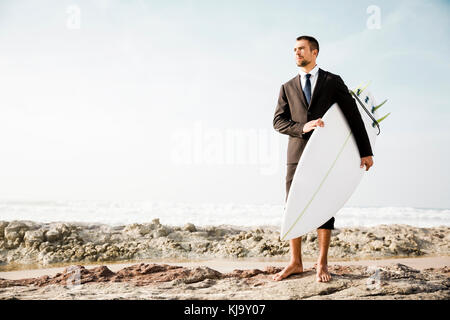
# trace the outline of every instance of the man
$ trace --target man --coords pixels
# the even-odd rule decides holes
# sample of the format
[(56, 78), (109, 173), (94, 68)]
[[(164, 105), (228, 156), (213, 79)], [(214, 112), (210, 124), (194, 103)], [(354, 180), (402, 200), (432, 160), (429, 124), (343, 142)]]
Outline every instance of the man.
[[(274, 116), (273, 123), (274, 129), (280, 133), (289, 135), (287, 155), (286, 200), (297, 165), (307, 142), (313, 131), (316, 127), (325, 125), (321, 118), (334, 102), (338, 103), (348, 122), (357, 143), (361, 159), (360, 168), (366, 167), (366, 172), (373, 165), (372, 152), (369, 139), (362, 119), (356, 104), (340, 76), (324, 71), (317, 66), (316, 61), (319, 51), (319, 44), (315, 38), (308, 36), (301, 36), (296, 39), (294, 50), (297, 66), (300, 67), (299, 74), (281, 86), (278, 102)], [(331, 235), (331, 231), (334, 227), (334, 216), (331, 219), (317, 229), (320, 252), (317, 264), (317, 270), (316, 281), (321, 282), (328, 282), (331, 278), (327, 265), (327, 256)], [(290, 248), (291, 256), (290, 263), (280, 272), (274, 275), (273, 279), (279, 281), (291, 275), (303, 272), (303, 268), (301, 256), (301, 237), (290, 240)]]

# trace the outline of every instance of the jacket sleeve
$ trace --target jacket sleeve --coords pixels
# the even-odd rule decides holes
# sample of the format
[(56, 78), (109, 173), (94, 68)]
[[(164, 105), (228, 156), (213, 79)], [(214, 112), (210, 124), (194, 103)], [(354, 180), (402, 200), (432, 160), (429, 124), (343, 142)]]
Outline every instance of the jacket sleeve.
[(275, 130), (283, 134), (289, 135), (293, 137), (299, 137), (304, 138), (303, 133), (303, 127), (305, 123), (296, 122), (291, 119), (291, 115), (290, 111), (289, 106), (285, 92), (284, 85), (282, 85), (280, 91), (277, 105), (274, 116), (273, 122), (273, 126)]
[(337, 76), (337, 81), (335, 95), (335, 99), (339, 106), (343, 112), (349, 124), (351, 130), (355, 138), (358, 149), (359, 149), (360, 157), (373, 156), (369, 138), (362, 118), (355, 101), (349, 92), (347, 87), (340, 76)]

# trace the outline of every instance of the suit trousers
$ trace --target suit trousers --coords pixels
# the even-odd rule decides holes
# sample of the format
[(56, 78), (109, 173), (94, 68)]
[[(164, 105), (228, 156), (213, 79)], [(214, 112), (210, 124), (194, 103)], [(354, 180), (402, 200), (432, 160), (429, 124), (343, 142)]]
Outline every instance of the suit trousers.
[[(288, 196), (288, 195), (290, 188), (297, 166), (297, 164), (287, 164), (286, 184), (286, 201)], [(330, 219), (317, 229), (330, 229), (330, 230), (334, 229), (334, 224), (335, 218), (333, 217)]]

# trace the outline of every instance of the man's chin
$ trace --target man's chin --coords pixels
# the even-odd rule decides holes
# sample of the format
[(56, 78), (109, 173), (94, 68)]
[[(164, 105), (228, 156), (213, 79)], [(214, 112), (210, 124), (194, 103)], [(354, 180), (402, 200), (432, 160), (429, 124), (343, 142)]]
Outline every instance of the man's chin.
[(303, 67), (307, 66), (312, 62), (308, 61), (303, 61), (299, 63), (296, 63), (298, 67)]

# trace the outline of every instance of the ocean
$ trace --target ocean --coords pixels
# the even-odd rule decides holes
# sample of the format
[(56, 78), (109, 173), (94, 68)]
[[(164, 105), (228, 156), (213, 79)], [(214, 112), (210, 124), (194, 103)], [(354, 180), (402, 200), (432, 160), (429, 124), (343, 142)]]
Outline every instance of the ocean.
[[(202, 204), (131, 201), (129, 202), (96, 201), (0, 201), (0, 221), (25, 220), (40, 222), (74, 222), (103, 223), (113, 225), (150, 222), (157, 217), (163, 225), (182, 226), (189, 222), (199, 226), (214, 225), (258, 226), (267, 225), (280, 226), (283, 210), (283, 205), (223, 204), (206, 203)], [(427, 227), (450, 226), (450, 209), (434, 209), (403, 207), (343, 207), (335, 216), (335, 227), (375, 226), (382, 224), (405, 224), (417, 227)]]

